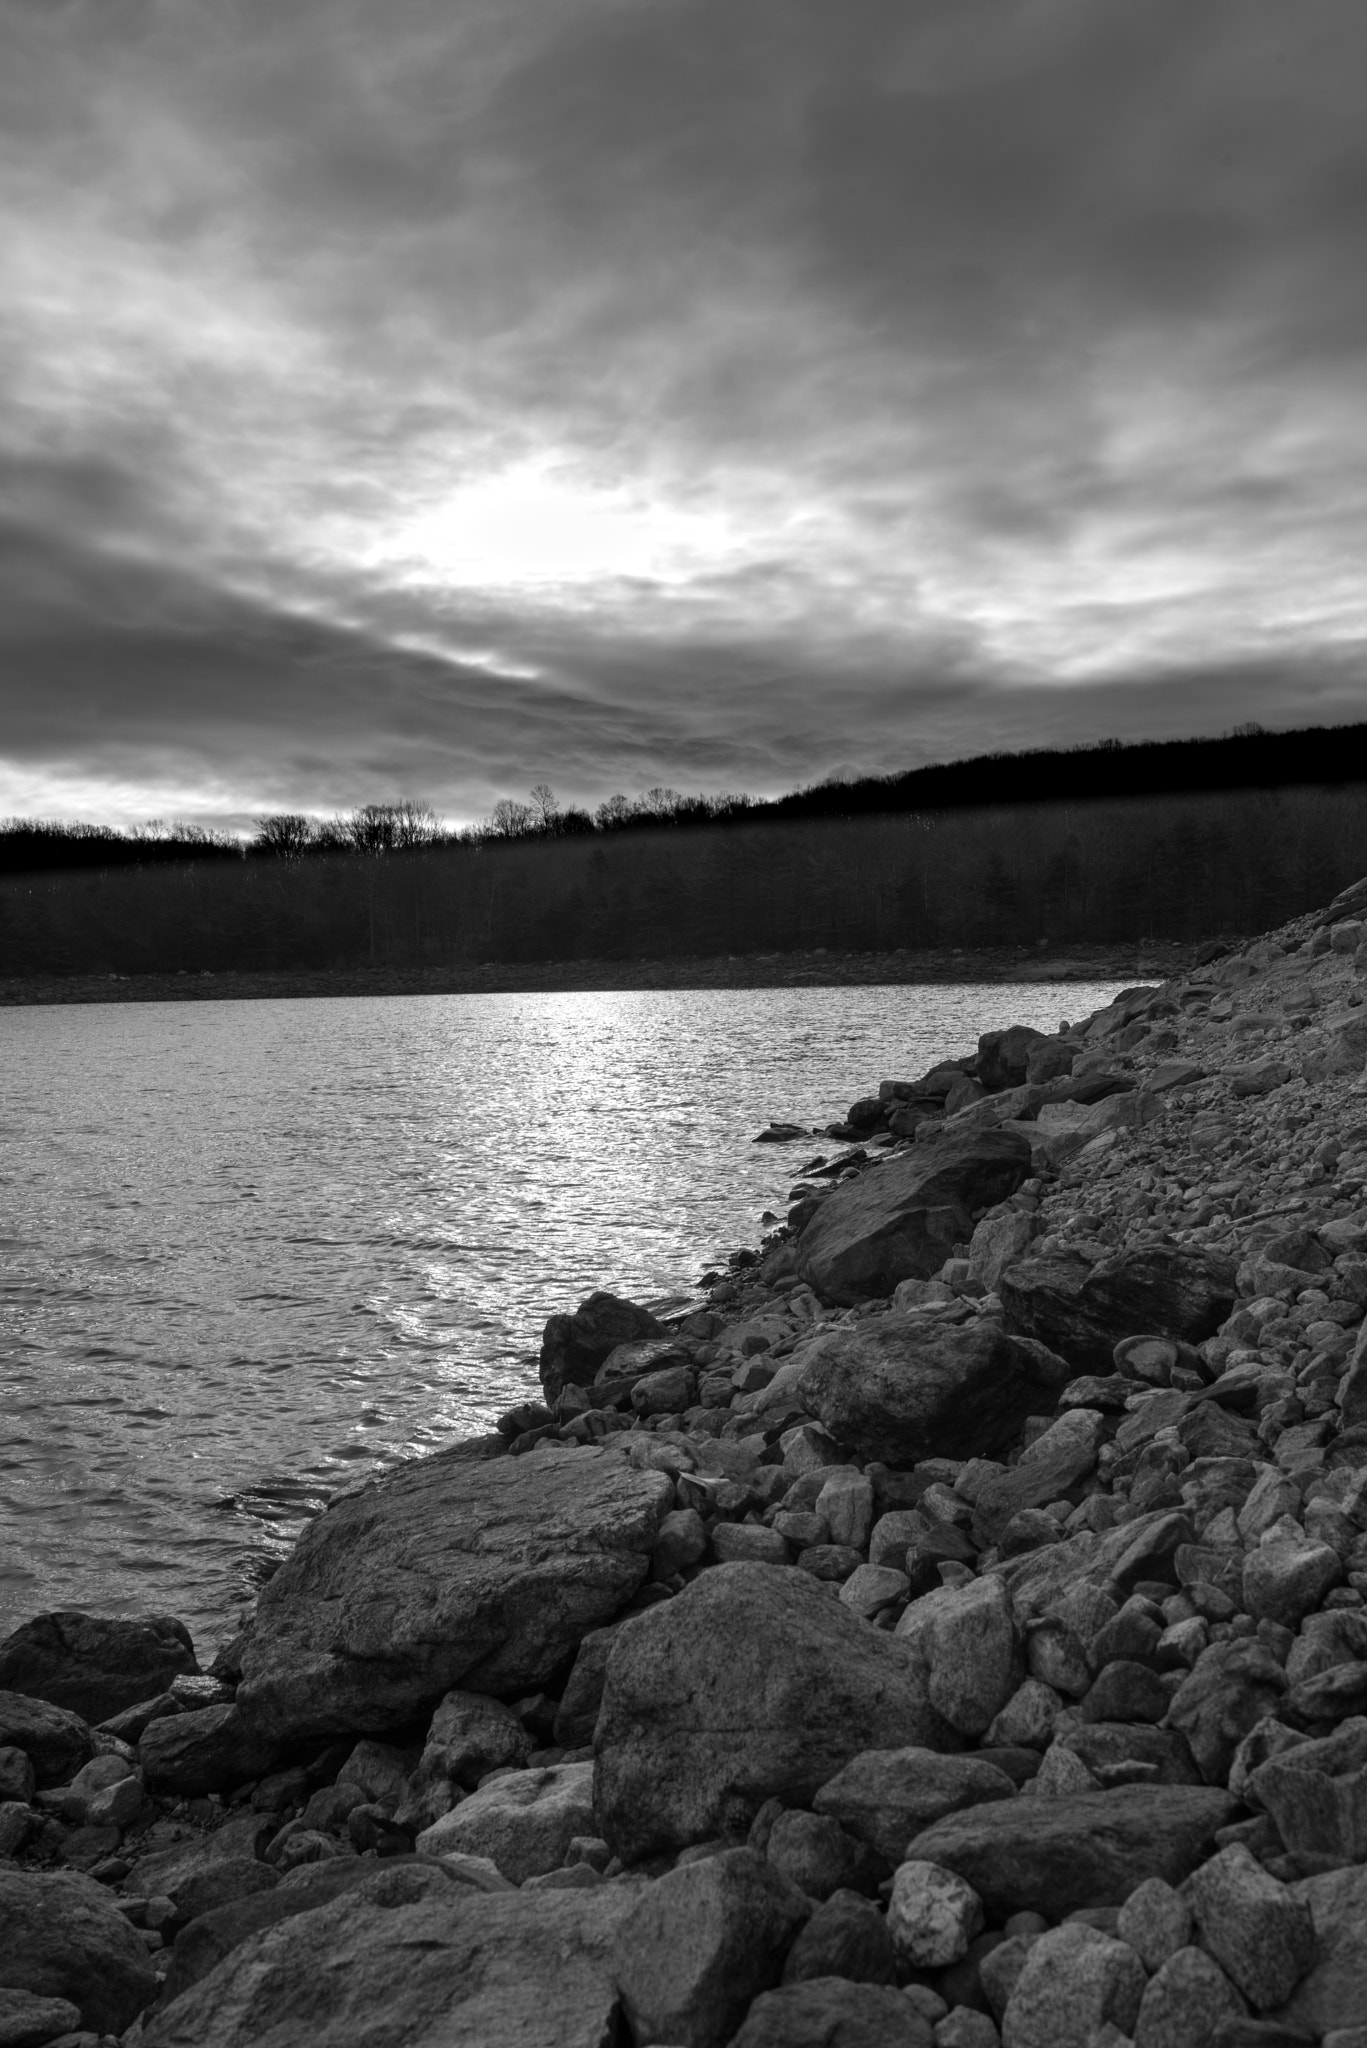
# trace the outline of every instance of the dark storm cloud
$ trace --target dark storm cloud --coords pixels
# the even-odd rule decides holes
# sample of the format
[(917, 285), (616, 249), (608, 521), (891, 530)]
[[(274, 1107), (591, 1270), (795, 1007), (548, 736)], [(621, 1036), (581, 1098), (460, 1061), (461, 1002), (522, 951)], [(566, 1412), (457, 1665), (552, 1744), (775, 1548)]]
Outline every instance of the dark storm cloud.
[(465, 816), (544, 774), (581, 801), (651, 783), (779, 789), (840, 764), (871, 768), (999, 745), (1350, 717), (1363, 709), (1361, 560), (1367, 535), (1360, 355), (1367, 333), (1367, 153), (1356, 103), (1367, 29), (1358, 0), (1150, 0), (1133, 8), (1063, 0), (421, 0), (72, 0), (40, 6), (0, 0), (0, 262), (0, 502), (8, 508), (0, 806), (199, 809), (224, 815), (414, 790)]

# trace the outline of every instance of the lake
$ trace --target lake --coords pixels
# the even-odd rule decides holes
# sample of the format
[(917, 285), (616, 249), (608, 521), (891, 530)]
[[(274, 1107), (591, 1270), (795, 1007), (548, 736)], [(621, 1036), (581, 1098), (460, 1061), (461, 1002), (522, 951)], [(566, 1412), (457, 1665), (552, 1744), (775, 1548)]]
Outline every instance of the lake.
[(340, 1484), (473, 1431), (539, 1389), (534, 1361), (544, 1319), (600, 1285), (657, 1305), (692, 1293), (703, 1268), (762, 1235), (761, 1211), (782, 1209), (800, 1164), (832, 1144), (754, 1145), (768, 1120), (826, 1124), (885, 1077), (913, 1078), (937, 1059), (973, 1050), (980, 1031), (1020, 1021), (1048, 1031), (1107, 1002), (1118, 983), (492, 995), (69, 1006), (0, 1009), (0, 1635), (33, 1613), (59, 1607), (178, 1614), (207, 1650), (304, 1522)]

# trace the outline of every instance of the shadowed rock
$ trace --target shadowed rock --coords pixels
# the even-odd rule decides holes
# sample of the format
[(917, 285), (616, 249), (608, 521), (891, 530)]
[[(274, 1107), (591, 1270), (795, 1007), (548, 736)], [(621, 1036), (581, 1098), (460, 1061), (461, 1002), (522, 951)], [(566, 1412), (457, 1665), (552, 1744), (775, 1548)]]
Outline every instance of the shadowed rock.
[(553, 1403), (566, 1385), (590, 1386), (609, 1355), (619, 1346), (667, 1335), (665, 1328), (647, 1309), (604, 1291), (595, 1291), (571, 1314), (551, 1315), (545, 1326), (540, 1356), (540, 1376), (547, 1400)]
[(97, 1724), (135, 1704), (165, 1691), (177, 1676), (199, 1672), (190, 1633), (182, 1622), (166, 1615), (141, 1619), (104, 1618), (70, 1610), (41, 1614), (16, 1629), (0, 1645), (0, 1688), (43, 1699)]
[(742, 1840), (757, 1810), (770, 1796), (801, 1806), (853, 1756), (866, 1749), (957, 1748), (962, 1745), (927, 1701), (923, 1665), (916, 1648), (870, 1627), (804, 1576), (778, 1567), (743, 1563), (711, 1568), (678, 1597), (625, 1624), (613, 1644), (596, 1734), (595, 1806), (599, 1831), (627, 1861), (723, 1834)]
[(1079, 1369), (1109, 1371), (1115, 1345), (1124, 1337), (1141, 1331), (1199, 1342), (1214, 1333), (1232, 1310), (1235, 1294), (1235, 1263), (1222, 1254), (1187, 1247), (1148, 1245), (1123, 1250), (1092, 1265), (1082, 1255), (1066, 1252), (1017, 1260), (1001, 1277), (999, 1287), (1010, 1330), (1037, 1338), (1063, 1355)]
[(974, 1214), (1010, 1196), (1030, 1172), (1030, 1146), (1019, 1134), (972, 1128), (918, 1144), (914, 1150), (835, 1188), (800, 1234), (796, 1249), (796, 1271), (826, 1299), (845, 1304), (890, 1294), (903, 1279), (933, 1276), (957, 1242), (972, 1237)]
[(396, 1868), (377, 1867), (367, 1881), (326, 1905), (249, 1937), (205, 1977), (150, 2019), (143, 2036), (144, 2048), (354, 2048), (391, 2048), (392, 2043), (441, 2043), (443, 2048), (525, 2048), (529, 2042), (555, 2042), (558, 2048), (598, 2048), (610, 2037), (616, 1994), (607, 1963), (615, 1927), (634, 1902), (631, 1892), (607, 1885), (590, 1891), (487, 1894), (461, 1884), (434, 1865), (411, 1864)]
[(971, 1457), (991, 1454), (1012, 1444), (1026, 1416), (1053, 1400), (1071, 1370), (1044, 1346), (1011, 1337), (990, 1321), (957, 1326), (929, 1325), (924, 1317), (892, 1315), (821, 1336), (808, 1347), (799, 1398), (839, 1442), (867, 1457), (905, 1466), (933, 1456)]
[(1214, 1850), (1214, 1831), (1230, 1822), (1239, 1810), (1239, 1801), (1216, 1787), (1131, 1785), (1058, 1799), (1020, 1799), (972, 1808), (945, 1817), (914, 1838), (908, 1854), (955, 1870), (981, 1897), (990, 1914), (1002, 1918), (1017, 1911), (1036, 1911), (1056, 1920), (1079, 1908), (1122, 1904), (1141, 1881), (1156, 1875), (1175, 1887)]

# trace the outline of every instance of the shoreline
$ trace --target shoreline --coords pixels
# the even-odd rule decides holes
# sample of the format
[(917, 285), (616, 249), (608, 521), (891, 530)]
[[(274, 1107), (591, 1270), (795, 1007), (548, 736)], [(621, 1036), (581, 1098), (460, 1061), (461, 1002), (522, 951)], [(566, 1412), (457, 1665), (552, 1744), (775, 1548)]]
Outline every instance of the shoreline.
[[(545, 1324), (540, 1399), (513, 1408), (492, 1431), (333, 1494), (205, 1674), (172, 1623), (35, 1620), (0, 1645), (0, 1756), (23, 1751), (39, 1788), (0, 1804), (0, 1905), (17, 1929), (0, 1983), (56, 1985), (103, 2048), (249, 2048), (288, 2037), (357, 2043), (386, 2028), (420, 2040), (467, 2021), (485, 2048), (595, 2040), (741, 2048), (829, 2038), (836, 2024), (925, 2048), (1162, 2037), (1171, 2017), (1213, 2048), (1258, 2037), (1350, 2048), (1367, 1992), (1367, 1116), (1367, 881), (1325, 910), (1152, 981), (1133, 958), (1086, 978), (1148, 981), (1053, 1036), (1016, 1025), (918, 1076), (879, 1081), (829, 1127), (829, 1157), (794, 1129), (805, 1174), (760, 1250), (735, 1251), (701, 1307), (664, 1318), (600, 1292)], [(101, 1970), (83, 1960), (99, 1923)]]
[(315, 999), (453, 994), (511, 994), (839, 986), (1162, 979), (1184, 970), (1206, 947), (1238, 942), (1214, 941), (1133, 946), (1081, 946), (1064, 951), (1013, 948), (940, 949), (845, 953), (821, 949), (796, 953), (639, 960), (582, 960), (529, 963), (467, 963), (454, 966), (245, 972), (0, 977), (0, 1007), (124, 1002)]

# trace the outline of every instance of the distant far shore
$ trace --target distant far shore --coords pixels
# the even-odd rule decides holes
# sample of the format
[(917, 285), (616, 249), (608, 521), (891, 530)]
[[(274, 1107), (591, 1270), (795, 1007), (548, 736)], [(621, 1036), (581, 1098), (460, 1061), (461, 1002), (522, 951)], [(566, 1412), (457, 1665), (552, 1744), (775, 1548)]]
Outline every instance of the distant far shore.
[(1203, 947), (1195, 942), (1122, 947), (1080, 946), (1064, 951), (1016, 948), (871, 952), (816, 951), (684, 958), (455, 964), (441, 967), (156, 974), (123, 977), (87, 975), (0, 978), (0, 1006), (162, 1001), (249, 1000), (392, 996), (876, 985), (1164, 979), (1190, 965)]

